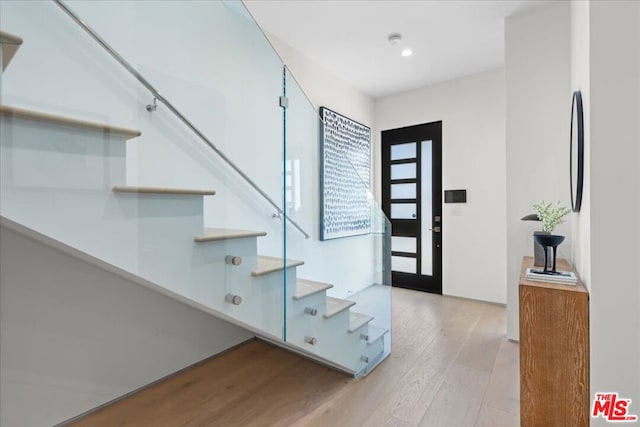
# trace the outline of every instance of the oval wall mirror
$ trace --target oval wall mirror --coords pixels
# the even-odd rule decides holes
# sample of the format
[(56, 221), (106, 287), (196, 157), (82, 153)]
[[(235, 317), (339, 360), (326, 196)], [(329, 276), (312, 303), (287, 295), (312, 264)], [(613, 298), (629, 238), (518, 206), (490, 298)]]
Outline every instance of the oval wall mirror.
[(572, 97), (571, 118), (570, 143), (570, 177), (571, 199), (572, 208), (573, 212), (580, 212), (583, 191), (584, 169), (584, 135), (583, 108), (581, 92), (579, 90), (574, 92)]

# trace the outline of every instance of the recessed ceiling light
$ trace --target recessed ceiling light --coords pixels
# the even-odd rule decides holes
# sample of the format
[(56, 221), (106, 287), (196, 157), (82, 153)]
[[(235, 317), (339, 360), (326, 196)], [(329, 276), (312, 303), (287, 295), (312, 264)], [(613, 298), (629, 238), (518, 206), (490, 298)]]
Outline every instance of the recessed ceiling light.
[(408, 57), (412, 55), (413, 53), (411, 49), (407, 48), (401, 52), (401, 55), (404, 57)]
[(398, 33), (393, 33), (388, 36), (388, 40), (389, 42), (392, 46), (396, 45), (400, 40), (401, 42), (402, 36)]

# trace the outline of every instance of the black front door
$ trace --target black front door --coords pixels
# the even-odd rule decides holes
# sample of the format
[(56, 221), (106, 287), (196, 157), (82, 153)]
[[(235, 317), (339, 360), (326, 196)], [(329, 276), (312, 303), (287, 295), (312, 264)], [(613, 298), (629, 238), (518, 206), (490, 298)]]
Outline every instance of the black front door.
[(442, 294), (442, 174), (442, 121), (425, 124), (390, 130), (382, 131), (382, 194), (383, 210), (391, 222), (392, 228), (391, 246), (392, 254), (392, 285)]

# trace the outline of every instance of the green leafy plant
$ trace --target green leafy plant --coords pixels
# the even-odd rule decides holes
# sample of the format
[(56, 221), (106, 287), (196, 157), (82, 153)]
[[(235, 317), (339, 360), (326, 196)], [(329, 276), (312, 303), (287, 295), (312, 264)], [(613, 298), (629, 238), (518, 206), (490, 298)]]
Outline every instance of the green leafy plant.
[(556, 226), (564, 222), (564, 217), (572, 211), (568, 208), (561, 205), (560, 202), (554, 205), (552, 203), (548, 203), (543, 200), (539, 203), (533, 205), (533, 206), (538, 217), (542, 222), (543, 231), (548, 232), (552, 232)]

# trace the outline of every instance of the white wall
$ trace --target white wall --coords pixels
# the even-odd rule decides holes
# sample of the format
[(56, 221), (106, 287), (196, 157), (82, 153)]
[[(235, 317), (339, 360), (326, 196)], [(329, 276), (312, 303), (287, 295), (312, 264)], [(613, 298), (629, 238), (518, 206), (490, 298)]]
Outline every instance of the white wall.
[(374, 121), (374, 102), (372, 98), (357, 90), (325, 68), (302, 53), (271, 34), (267, 34), (269, 40), (306, 94), (317, 111), (320, 106), (325, 106), (367, 126), (373, 127)]
[(590, 129), (591, 125), (590, 90), (590, 57), (589, 53), (590, 43), (589, 24), (590, 6), (589, 2), (573, 0), (571, 4), (571, 91), (580, 90), (583, 102), (584, 138), (584, 172), (583, 195), (581, 210), (573, 216), (572, 227), (572, 236), (574, 252), (572, 258), (573, 264), (583, 284), (590, 290), (591, 278), (591, 151)]
[(504, 69), (499, 69), (383, 98), (376, 100), (375, 169), (376, 196), (380, 200), (381, 173), (380, 168), (380, 131), (441, 120), (443, 124), (443, 189), (467, 189), (467, 204), (443, 204), (443, 294), (502, 303), (506, 303), (505, 271), (506, 267), (506, 241), (505, 212), (506, 208), (504, 119), (505, 113)]
[[(507, 18), (505, 29), (506, 115), (507, 213), (507, 335), (509, 339), (518, 340), (518, 286), (522, 257), (533, 253), (532, 232), (540, 229), (537, 222), (523, 222), (519, 218), (533, 212), (532, 205), (541, 200), (559, 202), (570, 207), (569, 174), (569, 132), (571, 97), (570, 78), (571, 53), (570, 46), (570, 2), (556, 2)], [(560, 257), (571, 259), (571, 242), (568, 237), (558, 249)], [(557, 228), (554, 233), (571, 236), (571, 228), (568, 223)]]
[(250, 338), (253, 334), (90, 264), (2, 227), (0, 231), (0, 370), (2, 374), (0, 385), (0, 424), (8, 427), (52, 425), (79, 414)]
[[(590, 3), (589, 26), (590, 101), (587, 106), (590, 111), (590, 130), (591, 202), (590, 206), (591, 264), (590, 326), (591, 352), (591, 392), (613, 391), (633, 400), (629, 412), (640, 416), (640, 275), (637, 268), (640, 263), (640, 119), (640, 1), (594, 1)], [(593, 425), (606, 425), (601, 418)]]

